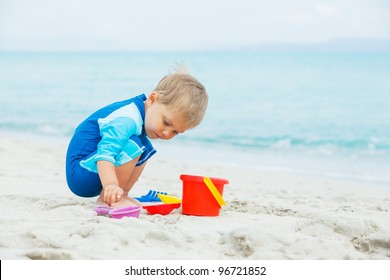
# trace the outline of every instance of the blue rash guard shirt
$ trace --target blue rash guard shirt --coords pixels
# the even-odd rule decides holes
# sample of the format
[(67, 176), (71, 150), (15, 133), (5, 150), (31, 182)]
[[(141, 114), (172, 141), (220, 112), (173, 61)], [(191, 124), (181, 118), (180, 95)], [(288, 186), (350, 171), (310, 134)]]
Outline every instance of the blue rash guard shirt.
[(145, 117), (144, 102), (147, 97), (143, 94), (130, 99), (114, 103), (98, 110), (81, 123), (76, 129), (68, 148), (66, 160), (66, 176), (68, 185), (72, 192), (83, 197), (92, 197), (100, 194), (102, 187), (98, 173), (97, 166), (97, 161), (102, 160), (108, 161), (112, 163), (116, 166), (120, 166), (127, 163), (140, 156), (136, 166), (140, 166), (144, 163), (156, 152), (146, 134), (144, 128), (144, 121)]

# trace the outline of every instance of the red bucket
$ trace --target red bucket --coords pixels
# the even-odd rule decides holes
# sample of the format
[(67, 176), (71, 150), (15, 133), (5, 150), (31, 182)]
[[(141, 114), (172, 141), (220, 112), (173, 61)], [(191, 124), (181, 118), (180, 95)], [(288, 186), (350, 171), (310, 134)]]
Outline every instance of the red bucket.
[[(203, 180), (204, 178), (203, 176), (181, 175), (180, 178), (183, 182), (182, 207), (182, 213), (186, 215), (205, 216), (219, 216), (221, 206), (219, 204), (214, 196), (206, 185)], [(211, 180), (220, 194), (223, 195), (224, 185), (229, 183), (229, 181), (225, 179), (210, 177)]]

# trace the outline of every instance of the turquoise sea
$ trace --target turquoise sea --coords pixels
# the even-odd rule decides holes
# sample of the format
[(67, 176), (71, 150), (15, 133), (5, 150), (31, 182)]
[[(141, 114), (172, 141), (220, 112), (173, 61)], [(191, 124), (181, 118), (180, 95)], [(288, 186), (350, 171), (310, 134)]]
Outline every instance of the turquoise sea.
[[(320, 173), (324, 175), (375, 181), (390, 185), (390, 53), (296, 52), (235, 52), (174, 53), (0, 53), (0, 131), (7, 133), (26, 133), (42, 136), (69, 139), (78, 123), (95, 110), (109, 103), (143, 93), (148, 94), (160, 79), (174, 67), (177, 62), (185, 64), (191, 73), (205, 85), (210, 97), (208, 112), (203, 123), (197, 128), (174, 139), (174, 146), (191, 147), (208, 153), (201, 153), (201, 157), (208, 157), (207, 161), (219, 161), (230, 164), (249, 164), (261, 169), (280, 169), (301, 172)], [(175, 157), (183, 154), (165, 143), (161, 143)], [(188, 157), (200, 157), (199, 153), (187, 153)]]

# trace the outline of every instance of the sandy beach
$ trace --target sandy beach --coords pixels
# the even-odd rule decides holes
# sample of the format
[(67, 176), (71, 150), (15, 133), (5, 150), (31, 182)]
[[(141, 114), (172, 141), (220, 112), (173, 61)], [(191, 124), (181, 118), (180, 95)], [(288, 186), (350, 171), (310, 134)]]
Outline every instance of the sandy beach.
[(150, 189), (157, 189), (181, 197), (182, 184), (179, 178), (180, 174), (191, 174), (225, 178), (231, 182), (225, 186), (224, 197), (227, 203), (218, 217), (202, 217), (182, 215), (180, 208), (165, 216), (148, 214), (143, 210), (139, 219), (133, 218), (114, 219), (95, 215), (95, 199), (86, 199), (74, 196), (66, 186), (64, 167), (66, 143), (45, 141), (2, 134), (0, 138), (0, 205), (1, 209), (0, 252), (1, 259), (182, 259), (266, 259), (270, 260), (303, 259), (330, 259), (334, 260), (353, 259), (390, 259), (390, 189), (389, 185), (278, 171), (267, 171), (216, 163), (211, 160), (204, 163), (156, 155), (148, 164), (141, 178), (132, 191), (133, 196), (143, 195)]

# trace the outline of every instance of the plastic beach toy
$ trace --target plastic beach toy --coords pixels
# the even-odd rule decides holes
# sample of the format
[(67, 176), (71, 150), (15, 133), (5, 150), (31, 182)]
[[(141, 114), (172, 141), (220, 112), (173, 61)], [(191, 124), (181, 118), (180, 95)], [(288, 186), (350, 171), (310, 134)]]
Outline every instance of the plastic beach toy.
[(134, 198), (140, 202), (161, 202), (160, 197), (159, 199), (158, 194), (162, 194), (167, 195), (167, 194), (168, 193), (159, 191), (153, 190), (149, 190), (149, 192), (147, 194), (140, 197), (136, 197)]
[(131, 206), (119, 208), (113, 208), (106, 206), (98, 206), (93, 210), (99, 215), (107, 215), (111, 217), (112, 218), (119, 219), (123, 217), (131, 217), (138, 218), (140, 214), (142, 207), (140, 206)]
[(146, 205), (142, 207), (150, 214), (153, 215), (158, 214), (162, 215), (166, 215), (170, 213), (175, 209), (180, 207), (181, 203), (174, 203), (170, 204), (164, 204)]
[(225, 203), (222, 197), (223, 195), (224, 186), (230, 182), (228, 180), (220, 178), (199, 176), (183, 174), (179, 177), (183, 182), (182, 205), (182, 213), (186, 215), (205, 216), (219, 216), (220, 210)]
[(160, 200), (166, 204), (170, 204), (181, 203), (181, 199), (177, 198), (178, 197), (163, 194), (159, 194), (157, 195), (160, 199)]

